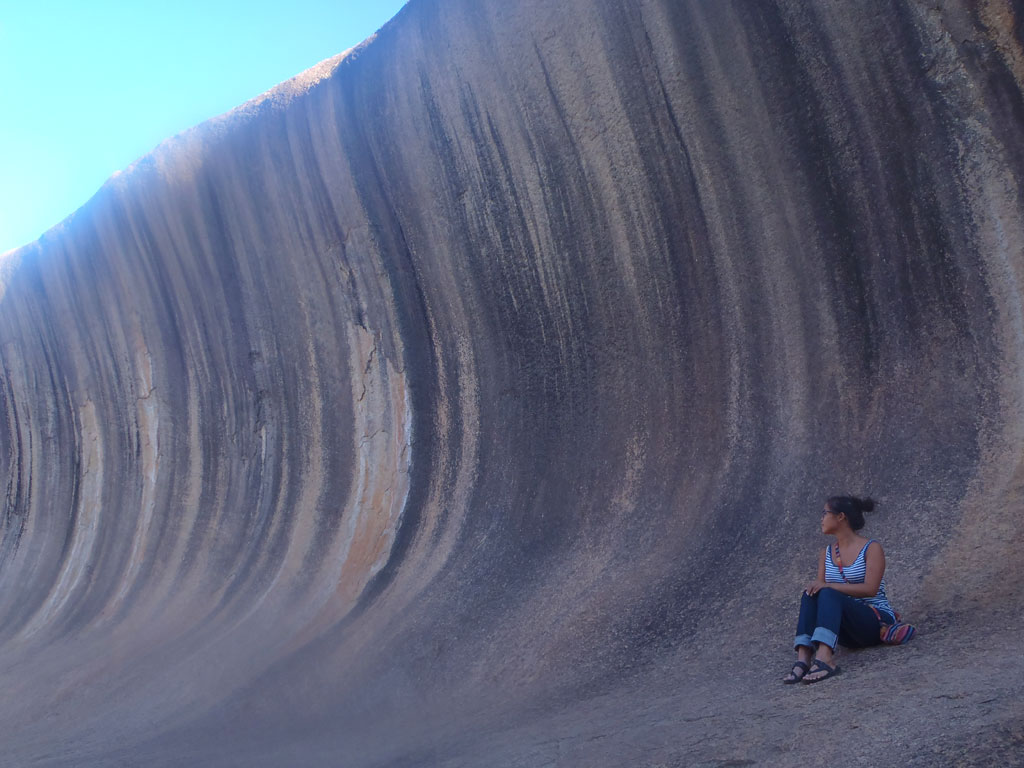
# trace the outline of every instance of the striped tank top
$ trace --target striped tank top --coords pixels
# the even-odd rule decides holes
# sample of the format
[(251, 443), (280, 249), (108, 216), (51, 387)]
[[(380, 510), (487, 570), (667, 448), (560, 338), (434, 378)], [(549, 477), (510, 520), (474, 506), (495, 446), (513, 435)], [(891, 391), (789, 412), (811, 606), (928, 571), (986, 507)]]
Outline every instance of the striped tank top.
[[(826, 548), (825, 569), (825, 583), (844, 583), (843, 575), (845, 575), (845, 581), (851, 583), (864, 583), (866, 571), (866, 553), (869, 547), (875, 540), (871, 540), (861, 550), (854, 562), (848, 566), (844, 564), (842, 575), (833, 561), (833, 549), (831, 545)], [(895, 613), (887, 599), (884, 575), (877, 593), (874, 597), (864, 598), (854, 598), (885, 613), (895, 620)]]

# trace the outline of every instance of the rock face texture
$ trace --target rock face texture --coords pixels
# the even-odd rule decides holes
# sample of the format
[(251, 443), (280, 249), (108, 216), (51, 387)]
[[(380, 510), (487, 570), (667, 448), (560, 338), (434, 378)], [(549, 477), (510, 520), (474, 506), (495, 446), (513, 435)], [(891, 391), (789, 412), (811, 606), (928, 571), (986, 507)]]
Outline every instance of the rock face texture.
[[(833, 746), (862, 761), (883, 753), (906, 764), (1012, 764), (1024, 748), (1020, 510), (1024, 486), (1024, 10), (1012, 0), (917, 1), (413, 0), (377, 37), (224, 116), (171, 140), (114, 178), (72, 218), (0, 262), (0, 722), (5, 766), (805, 765)], [(846, 655), (844, 676), (815, 688), (782, 689), (800, 588), (813, 577), (822, 499), (843, 492), (874, 495), (879, 505), (865, 532), (884, 541), (892, 599), (921, 630), (912, 646)], [(798, 728), (838, 722), (802, 740)]]

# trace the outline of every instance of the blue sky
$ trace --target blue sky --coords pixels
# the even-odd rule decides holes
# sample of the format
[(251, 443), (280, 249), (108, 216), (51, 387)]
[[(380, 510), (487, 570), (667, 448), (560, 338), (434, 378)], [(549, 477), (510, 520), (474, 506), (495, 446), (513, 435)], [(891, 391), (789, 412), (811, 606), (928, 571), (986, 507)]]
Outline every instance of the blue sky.
[(364, 40), (398, 12), (406, 0), (231, 0), (0, 0), (0, 253), (32, 241), (86, 202), (114, 171), (126, 167), (168, 137), (230, 109), (319, 62)]

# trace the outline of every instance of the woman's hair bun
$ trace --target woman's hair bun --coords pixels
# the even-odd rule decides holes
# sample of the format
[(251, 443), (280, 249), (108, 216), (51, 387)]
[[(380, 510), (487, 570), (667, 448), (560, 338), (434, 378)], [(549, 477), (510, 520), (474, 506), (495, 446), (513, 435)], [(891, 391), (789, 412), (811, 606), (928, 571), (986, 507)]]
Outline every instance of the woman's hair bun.
[(864, 513), (874, 510), (876, 504), (870, 497), (862, 498), (850, 496), (833, 496), (828, 499), (827, 504), (832, 511), (845, 515), (853, 531), (860, 530), (865, 525)]

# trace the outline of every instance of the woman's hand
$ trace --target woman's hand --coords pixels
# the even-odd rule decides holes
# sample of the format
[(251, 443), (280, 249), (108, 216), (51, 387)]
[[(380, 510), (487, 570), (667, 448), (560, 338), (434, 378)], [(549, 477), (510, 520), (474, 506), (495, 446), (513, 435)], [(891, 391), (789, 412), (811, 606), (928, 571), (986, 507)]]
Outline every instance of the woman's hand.
[(815, 596), (819, 591), (827, 586), (826, 582), (820, 579), (817, 579), (806, 586), (804, 593), (810, 596)]

